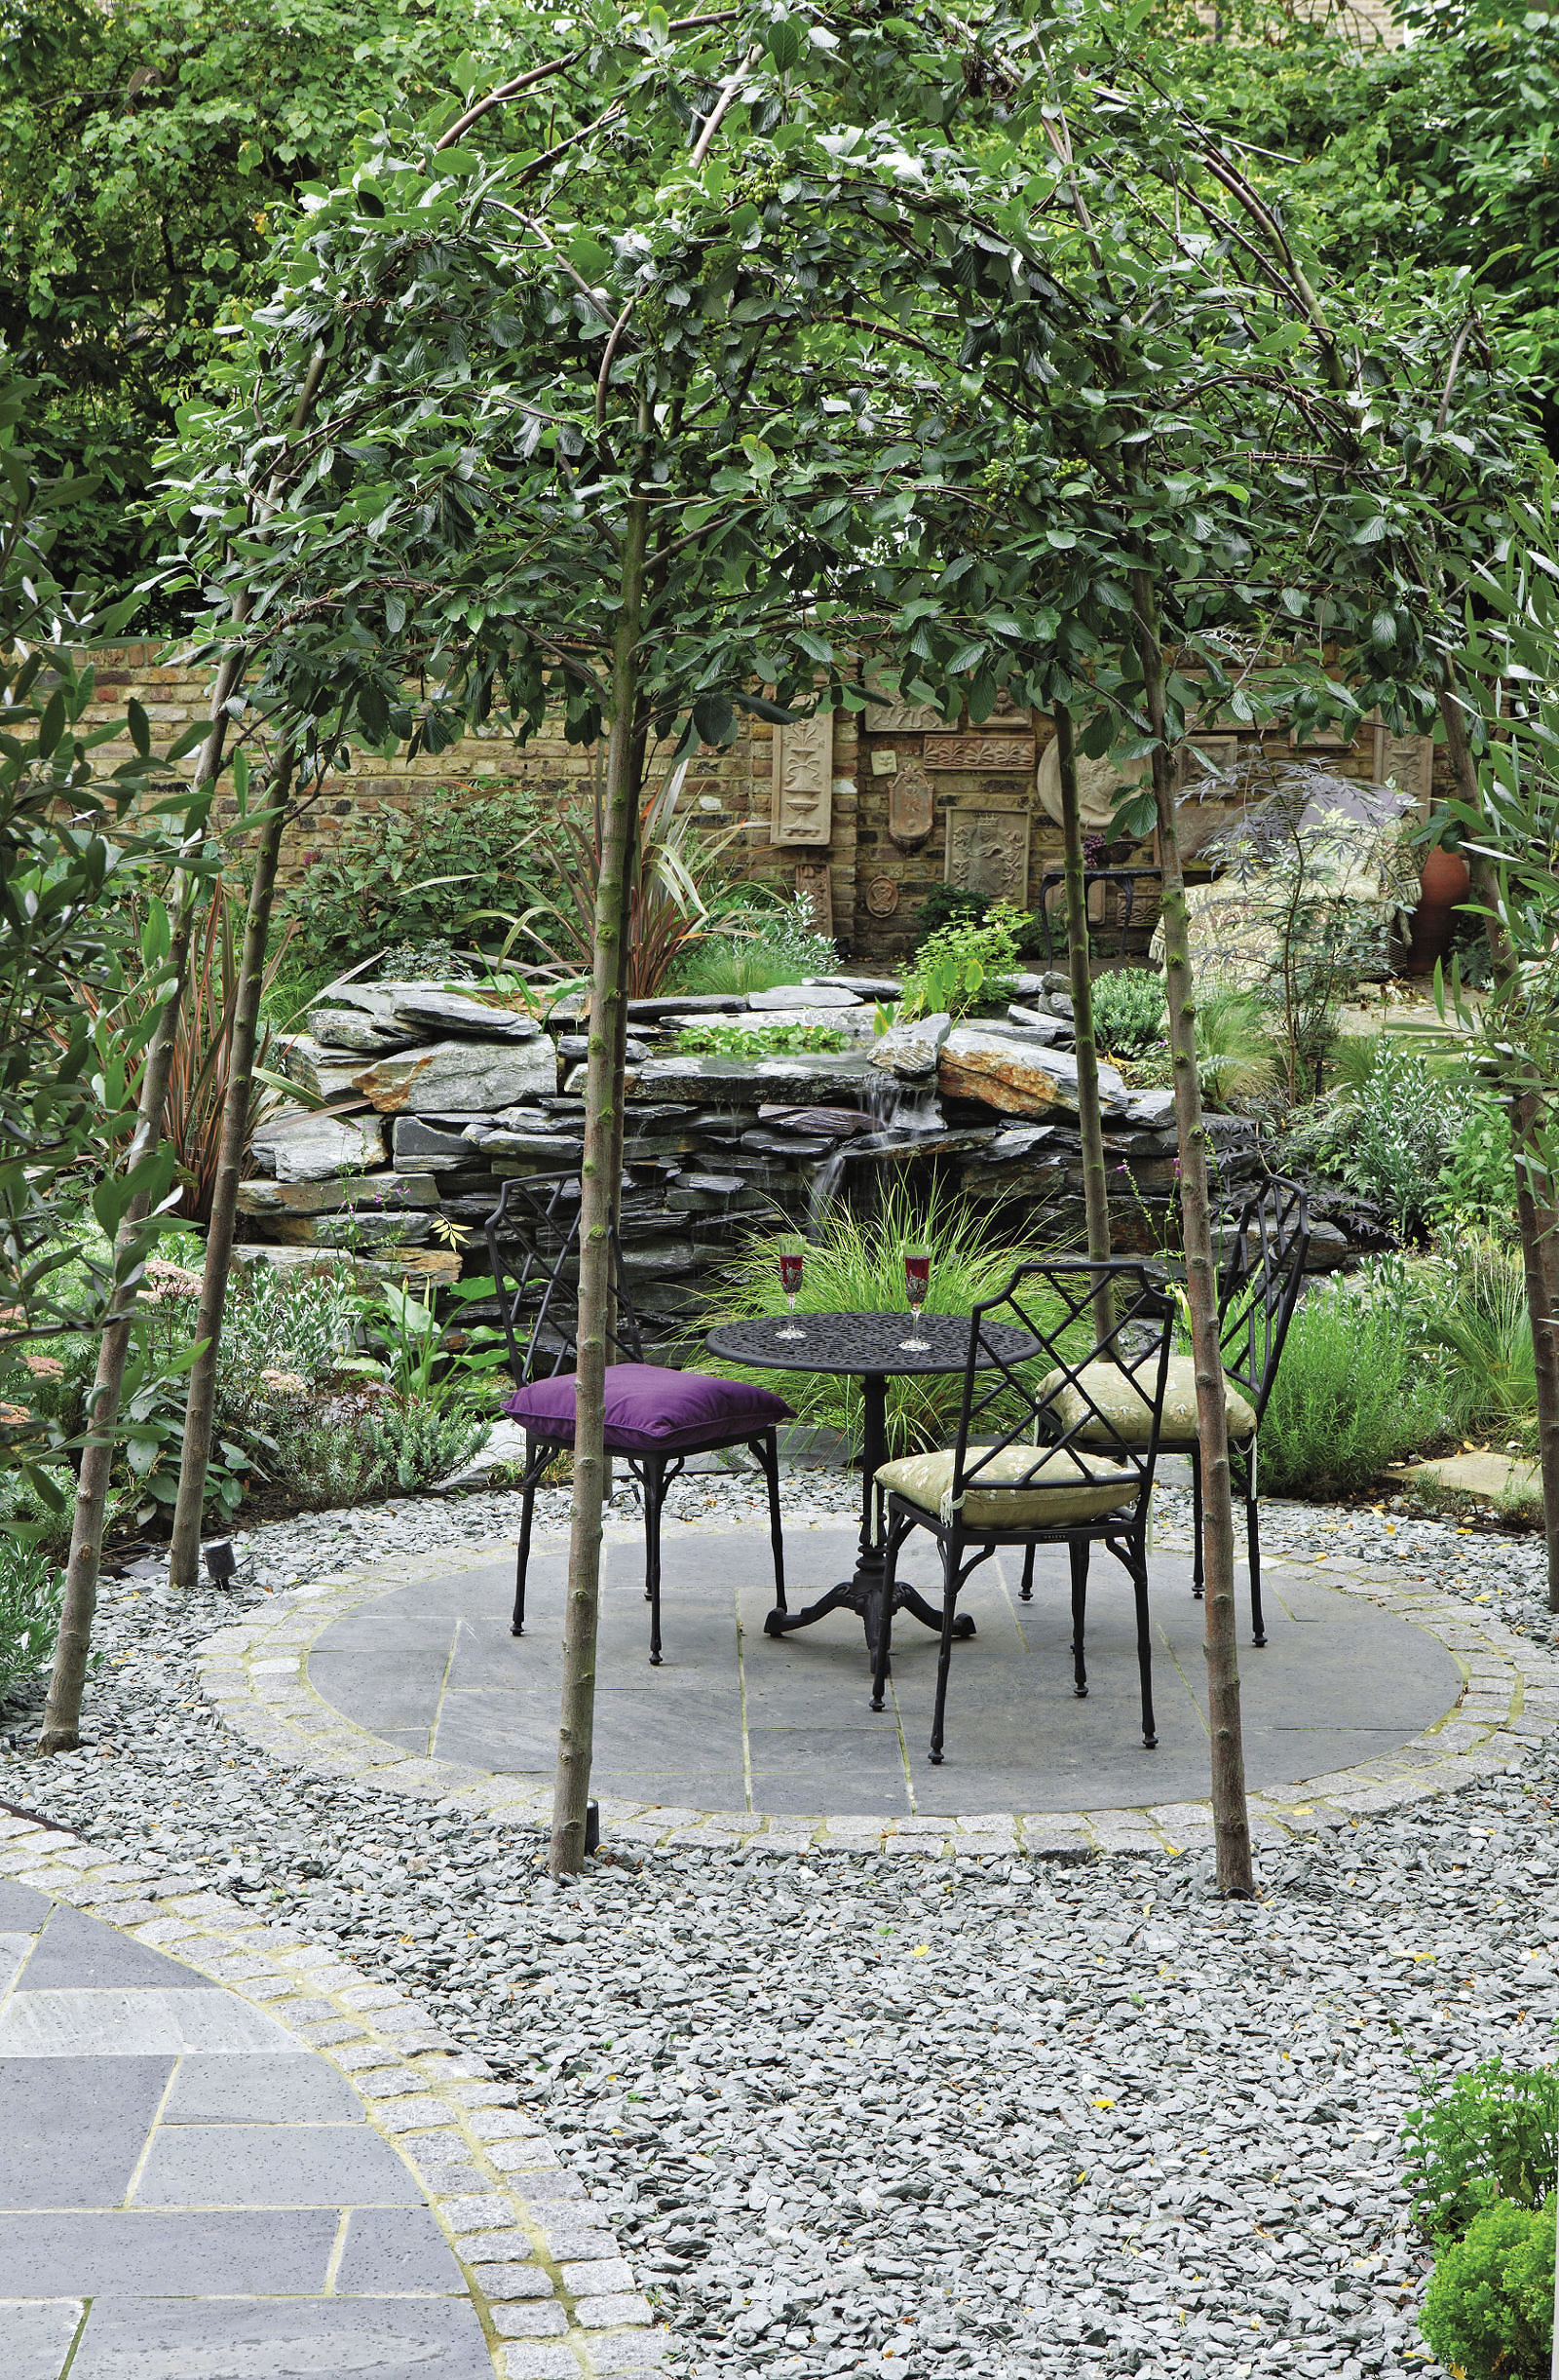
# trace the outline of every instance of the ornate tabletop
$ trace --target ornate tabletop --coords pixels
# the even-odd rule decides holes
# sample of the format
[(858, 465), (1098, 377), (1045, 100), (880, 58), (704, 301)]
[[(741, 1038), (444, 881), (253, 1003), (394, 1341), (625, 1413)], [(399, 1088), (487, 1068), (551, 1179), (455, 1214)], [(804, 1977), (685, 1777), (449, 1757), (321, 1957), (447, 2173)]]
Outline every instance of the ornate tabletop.
[[(922, 1313), (913, 1321), (907, 1310), (900, 1313), (798, 1313), (793, 1320), (781, 1314), (721, 1324), (706, 1335), (709, 1353), (727, 1363), (814, 1373), (875, 1376), (942, 1374), (964, 1370), (969, 1361), (970, 1318)], [(1012, 1325), (986, 1324), (982, 1331), (981, 1365), (1020, 1362), (1038, 1352), (1038, 1341)], [(791, 1326), (804, 1332), (802, 1339), (783, 1339), (780, 1334)], [(928, 1347), (918, 1351), (903, 1344), (907, 1339), (925, 1339)]]

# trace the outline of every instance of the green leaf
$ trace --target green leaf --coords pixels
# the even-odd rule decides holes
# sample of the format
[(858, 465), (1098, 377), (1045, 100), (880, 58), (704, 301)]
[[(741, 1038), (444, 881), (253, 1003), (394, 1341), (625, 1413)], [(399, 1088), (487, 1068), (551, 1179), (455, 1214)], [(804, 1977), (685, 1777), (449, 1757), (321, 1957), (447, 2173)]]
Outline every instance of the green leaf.
[(799, 61), (805, 46), (803, 30), (792, 19), (780, 19), (771, 23), (765, 34), (765, 45), (776, 67), (781, 74), (790, 71)]
[(137, 699), (132, 697), (127, 704), (127, 718), (133, 743), (138, 755), (143, 759), (151, 757), (151, 739), (148, 719), (143, 707)]

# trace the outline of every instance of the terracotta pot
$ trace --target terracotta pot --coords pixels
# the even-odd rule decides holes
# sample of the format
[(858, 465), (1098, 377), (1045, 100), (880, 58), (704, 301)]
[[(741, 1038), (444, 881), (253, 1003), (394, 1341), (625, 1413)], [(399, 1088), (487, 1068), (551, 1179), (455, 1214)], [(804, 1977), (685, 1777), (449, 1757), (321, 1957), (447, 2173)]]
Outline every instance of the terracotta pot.
[(1426, 853), (1421, 871), (1421, 897), (1411, 918), (1411, 938), (1402, 972), (1409, 975), (1428, 975), (1447, 952), (1453, 925), (1453, 912), (1466, 898), (1470, 888), (1470, 874), (1464, 858), (1458, 852), (1437, 847)]

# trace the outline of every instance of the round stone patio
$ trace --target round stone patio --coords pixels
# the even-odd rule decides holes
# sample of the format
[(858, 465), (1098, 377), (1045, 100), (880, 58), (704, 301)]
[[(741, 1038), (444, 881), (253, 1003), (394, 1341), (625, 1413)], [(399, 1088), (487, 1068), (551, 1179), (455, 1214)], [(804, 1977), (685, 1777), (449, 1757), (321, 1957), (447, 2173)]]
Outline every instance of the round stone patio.
[[(762, 1633), (773, 1593), (766, 1529), (669, 1522), (665, 1546), (664, 1666), (649, 1668), (640, 1532), (612, 1520), (605, 1550), (593, 1776), (606, 1832), (620, 1839), (764, 1837), (776, 1845), (859, 1847), (1189, 1848), (1210, 1827), (1200, 1609), (1191, 1598), (1189, 1547), (1160, 1536), (1151, 1565), (1159, 1749), (1141, 1746), (1129, 1588), (1117, 1563), (1098, 1551), (1090, 1578), (1087, 1701), (1072, 1696), (1065, 1554), (1042, 1551), (1032, 1605), (1017, 1600), (1018, 1563), (999, 1555), (964, 1591), (978, 1634), (955, 1648), (945, 1766), (926, 1761), (936, 1640), (907, 1616), (896, 1623), (891, 1707), (871, 1713), (862, 1629), (848, 1611), (780, 1641)], [(537, 1540), (523, 1638), (508, 1633), (513, 1553), (509, 1544), (375, 1565), (280, 1596), (207, 1646), (204, 1683), (231, 1723), (274, 1752), (399, 1791), (535, 1822), (551, 1815), (566, 1545)], [(1343, 1823), (1502, 1768), (1559, 1720), (1554, 1658), (1475, 1607), (1361, 1564), (1281, 1558), (1264, 1564), (1270, 1643), (1258, 1652), (1241, 1625), (1246, 1768), (1257, 1836)], [(785, 1525), (789, 1601), (795, 1609), (850, 1571), (855, 1536), (832, 1516), (810, 1526), (792, 1515)], [(909, 1553), (907, 1576), (934, 1594), (935, 1554), (927, 1538)]]

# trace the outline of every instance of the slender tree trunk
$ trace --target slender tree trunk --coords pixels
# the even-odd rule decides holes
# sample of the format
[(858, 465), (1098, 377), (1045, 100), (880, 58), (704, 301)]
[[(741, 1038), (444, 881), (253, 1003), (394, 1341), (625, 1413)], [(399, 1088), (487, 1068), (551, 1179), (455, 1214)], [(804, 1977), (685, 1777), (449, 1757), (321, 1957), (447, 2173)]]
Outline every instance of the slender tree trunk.
[(195, 1333), (203, 1348), (189, 1373), (180, 1472), (170, 1557), (170, 1584), (176, 1588), (192, 1588), (197, 1582), (201, 1531), (212, 1428), (217, 1363), (236, 1224), (238, 1195), (251, 1101), (265, 963), (281, 847), (295, 766), (294, 747), (283, 745), (266, 792), (267, 807), (255, 853), (238, 978), (219, 1146)]
[(1204, 1574), (1204, 1651), (1208, 1679), (1212, 1803), (1219, 1887), (1227, 1897), (1254, 1898), (1237, 1659), (1235, 1560), (1224, 1376), (1219, 1331), (1217, 1273), (1212, 1242), (1207, 1155), (1197, 1064), (1195, 1004), (1185, 889), (1177, 839), (1172, 761), (1165, 745), (1164, 682), (1156, 604), (1148, 573), (1133, 576), (1133, 597), (1150, 725), (1156, 738), (1153, 772), (1162, 868), (1167, 1002), (1180, 1164), (1182, 1215), (1197, 1397), (1203, 1514)]
[[(119, 1287), (100, 1340), (97, 1364), (88, 1411), (88, 1435), (82, 1455), (54, 1666), (37, 1748), (45, 1753), (74, 1750), (77, 1745), (123, 1380), (128, 1359), (139, 1281), (139, 1268)], [(171, 988), (144, 1057), (136, 1124), (125, 1164), (128, 1171), (160, 1140), (186, 982), (198, 880), (181, 870), (169, 959)], [(150, 1209), (145, 1195), (133, 1199), (116, 1235), (117, 1251), (122, 1255)]]
[(613, 716), (607, 759), (606, 808), (596, 898), (582, 1184), (573, 1502), (558, 1749), (550, 1865), (554, 1876), (582, 1870), (592, 1747), (601, 1534), (601, 1495), (605, 1478), (604, 1397), (608, 1323), (612, 1313), (612, 1224), (617, 1200), (623, 1093), (621, 1021), (624, 1012), (625, 882), (640, 787), (635, 776), (637, 659), (648, 537), (648, 501), (637, 495), (629, 502), (613, 653)]
[[(1536, 1397), (1543, 1505), (1548, 1608), (1559, 1612), (1559, 1224), (1540, 1142), (1540, 1101), (1536, 1092), (1513, 1092), (1507, 1106), (1516, 1164), (1517, 1210), (1534, 1350)], [(1468, 745), (1455, 674), (1450, 672), (1438, 698), (1449, 758), (1463, 800), (1476, 809), (1480, 801), (1478, 770)], [(1487, 913), (1487, 937), (1495, 984), (1502, 988), (1510, 979), (1510, 956), (1498, 912), (1497, 880), (1490, 861), (1472, 857), (1473, 889)]]
[[(1091, 1260), (1106, 1261), (1112, 1254), (1112, 1242), (1092, 1004), (1084, 842), (1072, 713), (1058, 705), (1054, 716), (1063, 820), (1065, 899), (1078, 1078), (1087, 1251)], [(1095, 1325), (1102, 1340), (1113, 1324), (1113, 1302), (1107, 1289), (1100, 1289), (1095, 1308)]]

